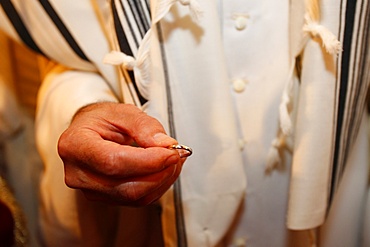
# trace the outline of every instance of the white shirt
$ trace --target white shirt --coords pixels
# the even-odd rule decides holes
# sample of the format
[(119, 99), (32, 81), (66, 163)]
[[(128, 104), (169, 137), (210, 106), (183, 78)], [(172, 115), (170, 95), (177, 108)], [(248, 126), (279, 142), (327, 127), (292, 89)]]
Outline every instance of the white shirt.
[(273, 242), (275, 246), (286, 246), (287, 236), (286, 220), (290, 171), (290, 154), (285, 153), (285, 161), (281, 168), (274, 171), (270, 174), (266, 173), (268, 152), (279, 130), (279, 107), (284, 88), (290, 76), (289, 36), (283, 34), (288, 34), (289, 24), (289, 3), (285, 1), (260, 1), (258, 5), (251, 1), (221, 1), (224, 48), (227, 62), (230, 81), (230, 91), (234, 98), (240, 129), (240, 133), (241, 153), (243, 157), (247, 186), (246, 196), (236, 232), (233, 238), (246, 240), (247, 246), (270, 246)]

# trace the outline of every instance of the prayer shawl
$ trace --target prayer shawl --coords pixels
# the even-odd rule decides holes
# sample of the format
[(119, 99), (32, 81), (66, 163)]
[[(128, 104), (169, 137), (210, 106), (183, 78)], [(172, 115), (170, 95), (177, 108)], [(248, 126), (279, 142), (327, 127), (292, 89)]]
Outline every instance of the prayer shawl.
[[(172, 190), (164, 198), (164, 214), (163, 221), (166, 234), (176, 224), (177, 240), (173, 238), (173, 231), (166, 239), (168, 246), (186, 246), (187, 242), (191, 246), (204, 246), (217, 243), (231, 221), (233, 215), (227, 213), (235, 211), (244, 189), (244, 178), (242, 174), (241, 164), (234, 146), (222, 147), (222, 156), (216, 146), (208, 144), (216, 133), (223, 142), (227, 143), (229, 139), (221, 134), (226, 128), (231, 136), (236, 131), (231, 129), (233, 116), (227, 116), (233, 110), (227, 103), (229, 99), (222, 81), (226, 81), (222, 54), (221, 56), (220, 32), (214, 24), (218, 22), (217, 4), (213, 1), (198, 1), (204, 14), (189, 25), (189, 30), (194, 25), (206, 30), (214, 30), (203, 35), (202, 41), (196, 43), (192, 34), (173, 30), (174, 19), (180, 19), (190, 13), (194, 17), (199, 9), (198, 3), (194, 1), (179, 4), (175, 1), (152, 1), (152, 26), (141, 46), (143, 55), (146, 49), (150, 50), (150, 65), (145, 65), (145, 69), (137, 68), (138, 80), (138, 88), (143, 87), (148, 91), (149, 105), (145, 107), (149, 113), (160, 119), (174, 137), (198, 150), (198, 145), (210, 161), (195, 157), (191, 157), (192, 168), (184, 171)], [(296, 105), (297, 115), (295, 120), (293, 161), (289, 208), (287, 225), (292, 229), (307, 229), (314, 228), (322, 224), (343, 173), (347, 156), (356, 137), (364, 109), (369, 79), (369, 6), (368, 1), (321, 1), (321, 5), (314, 1), (291, 1), (291, 48), (292, 60), (297, 70), (300, 85)], [(217, 126), (221, 118), (225, 125), (212, 132), (207, 140), (201, 145), (192, 140), (195, 133), (185, 128), (202, 128), (202, 125), (192, 126), (183, 114), (194, 114), (195, 109), (204, 112), (210, 120), (208, 124), (202, 123), (205, 128)], [(198, 84), (207, 82), (220, 89), (208, 93), (215, 93), (209, 98), (202, 93), (197, 96), (203, 99), (183, 102), (176, 102), (182, 93), (200, 91), (204, 88)], [(187, 104), (189, 109), (188, 113), (176, 113), (174, 104)], [(337, 38), (342, 46), (337, 56), (333, 50), (338, 49)], [(223, 167), (223, 155), (227, 161), (233, 166)], [(146, 68), (151, 66), (150, 75), (143, 76), (139, 73), (148, 73)], [(223, 107), (219, 106), (212, 97), (223, 103)], [(217, 164), (211, 157), (215, 156), (220, 158)], [(329, 46), (334, 42), (337, 48)], [(169, 206), (173, 199), (174, 207)], [(186, 47), (193, 44), (190, 50)], [(185, 51), (192, 55), (184, 55)], [(138, 60), (143, 61), (139, 55)], [(150, 47), (145, 42), (150, 42)], [(183, 121), (187, 124), (178, 123)]]
[[(13, 37), (43, 55), (76, 70), (99, 73), (107, 84), (102, 90), (111, 90), (111, 94), (75, 100), (70, 108), (76, 110), (83, 105), (99, 100), (110, 100), (136, 104), (161, 121), (171, 135), (183, 143), (193, 147), (195, 151), (177, 182), (162, 198), (165, 242), (169, 246), (205, 246), (217, 244), (226, 232), (243, 197), (246, 185), (242, 161), (238, 154), (237, 133), (232, 101), (225, 83), (227, 76), (220, 37), (217, 1), (207, 0), (173, 1), (159, 0), (145, 1), (111, 1), (112, 18), (95, 9), (88, 13), (95, 15), (80, 21), (94, 21), (103, 29), (90, 33), (80, 29), (71, 22), (69, 17), (78, 13), (79, 8), (91, 1), (73, 1), (77, 12), (62, 11), (66, 4), (56, 1), (0, 1), (0, 26)], [(316, 227), (322, 224), (341, 177), (347, 156), (355, 139), (364, 109), (369, 79), (369, 2), (365, 0), (321, 0), (318, 9), (313, 9), (314, 3), (295, 0), (291, 2), (291, 53), (292, 65), (297, 73), (293, 77), (299, 81), (298, 101), (294, 103), (295, 117), (291, 119), (294, 142), (292, 174), (287, 226), (294, 229), (307, 229)], [(327, 52), (327, 33), (333, 34), (342, 45), (342, 51), (337, 56)], [(102, 63), (103, 58), (108, 52), (105, 61), (119, 66), (119, 81), (113, 67)], [(53, 89), (45, 85), (40, 94), (42, 99)], [(287, 88), (288, 101), (282, 96), (282, 105), (294, 99)], [(47, 104), (47, 100), (40, 100), (40, 115)], [(39, 15), (28, 15), (27, 8), (35, 11)], [(102, 2), (96, 1), (101, 8), (108, 8)], [(202, 140), (197, 140), (198, 133), (203, 136)]]

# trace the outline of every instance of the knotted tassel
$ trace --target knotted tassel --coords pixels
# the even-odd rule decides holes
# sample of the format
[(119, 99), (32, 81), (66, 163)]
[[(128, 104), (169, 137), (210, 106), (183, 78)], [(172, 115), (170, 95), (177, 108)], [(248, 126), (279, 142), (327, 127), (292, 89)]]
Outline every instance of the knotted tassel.
[(309, 33), (313, 36), (319, 37), (321, 40), (323, 46), (328, 53), (333, 55), (339, 53), (342, 49), (341, 44), (338, 40), (336, 36), (327, 28), (319, 24), (320, 20), (320, 5), (319, 0), (305, 0), (306, 10), (305, 20), (305, 24), (302, 31)]
[(288, 109), (291, 102), (291, 93), (292, 89), (291, 89), (293, 80), (291, 80), (288, 84), (287, 86), (288, 88), (284, 90), (281, 102), (279, 108), (280, 122), (280, 126), (281, 130), (285, 136), (288, 136), (292, 134), (292, 129), (293, 129), (292, 125), (292, 121)]
[(294, 61), (291, 65), (288, 76), (285, 88), (284, 89), (279, 107), (280, 128), (284, 139), (292, 134), (293, 130), (293, 126), (289, 110), (290, 104), (293, 104), (292, 100), (293, 94), (294, 84), (293, 75), (295, 66), (295, 62)]
[(136, 65), (136, 59), (131, 56), (129, 56), (123, 53), (123, 52), (116, 51), (112, 51), (106, 55), (103, 60), (103, 63), (114, 65), (121, 65), (125, 67), (125, 68), (129, 70), (133, 70)]
[(174, 3), (179, 2), (184, 5), (189, 7), (191, 14), (194, 18), (198, 18), (202, 12), (199, 3), (195, 0), (158, 0), (153, 4), (154, 8), (152, 10), (152, 19), (151, 28), (148, 30), (140, 44), (137, 54), (135, 55), (136, 59), (121, 52), (117, 51), (113, 51), (106, 55), (103, 61), (105, 63), (115, 65), (122, 65), (125, 69), (130, 70), (134, 70), (135, 80), (140, 92), (144, 97), (148, 97), (149, 93), (147, 87), (150, 82), (150, 61), (149, 57), (150, 49), (150, 43), (152, 28), (154, 26), (167, 14)]
[[(148, 84), (150, 80), (149, 70), (150, 64), (149, 59), (150, 41), (152, 29), (149, 29), (145, 35), (139, 47), (136, 62), (137, 73), (135, 73), (135, 78), (139, 81), (144, 85)], [(161, 0), (156, 2), (155, 8), (151, 11), (153, 11), (152, 15), (153, 17), (151, 27), (155, 26), (169, 11), (173, 4), (179, 1), (181, 4), (189, 6), (192, 16), (198, 18), (202, 12), (199, 3), (195, 0)], [(141, 90), (144, 91), (147, 89), (143, 86)], [(138, 84), (139, 88), (142, 85)], [(142, 92), (145, 94), (148, 92)]]
[(337, 54), (341, 52), (342, 50), (341, 44), (337, 38), (330, 30), (323, 26), (312, 20), (309, 15), (306, 15), (306, 23), (303, 28), (304, 31), (309, 33), (312, 35), (320, 38), (322, 42), (322, 44), (326, 51), (330, 54)]
[(134, 68), (135, 74), (135, 80), (141, 83), (137, 83), (137, 85), (142, 95), (147, 98), (149, 97), (149, 93), (147, 85), (149, 85), (150, 81), (150, 58), (149, 60), (150, 42), (151, 30), (149, 30), (144, 37), (141, 43), (137, 54), (136, 67)]
[(291, 65), (285, 87), (283, 93), (280, 105), (279, 106), (279, 112), (280, 130), (277, 137), (272, 141), (270, 149), (268, 153), (266, 167), (265, 171), (269, 174), (274, 169), (282, 165), (281, 149), (284, 145), (285, 148), (285, 142), (292, 134), (293, 130), (293, 126), (289, 110), (289, 105), (294, 103), (292, 99), (294, 84), (293, 76), (295, 65), (294, 61)]
[(128, 70), (134, 70), (135, 79), (137, 83), (135, 84), (139, 87), (140, 93), (145, 97), (149, 96), (146, 87), (150, 80), (149, 69), (150, 64), (148, 59), (149, 53), (148, 45), (149, 47), (149, 38), (150, 34), (147, 34), (142, 41), (142, 44), (139, 49), (137, 55), (138, 59), (136, 61), (134, 57), (125, 54), (125, 53), (117, 51), (112, 51), (105, 56), (103, 60), (104, 63), (114, 65), (119, 65), (123, 67)]
[(270, 149), (268, 153), (266, 166), (265, 171), (268, 174), (270, 174), (273, 170), (282, 165), (282, 160), (280, 156), (279, 149), (280, 149), (282, 144), (282, 140), (278, 137), (272, 141)]

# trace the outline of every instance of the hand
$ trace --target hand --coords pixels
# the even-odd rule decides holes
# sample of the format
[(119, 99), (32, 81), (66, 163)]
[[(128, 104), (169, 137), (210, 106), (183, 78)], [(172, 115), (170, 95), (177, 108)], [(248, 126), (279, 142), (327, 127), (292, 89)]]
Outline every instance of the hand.
[(176, 140), (166, 135), (162, 125), (156, 120), (132, 105), (105, 102), (93, 104), (80, 109), (74, 117), (69, 127), (61, 136), (58, 143), (58, 152), (64, 163), (65, 175), (65, 183), (72, 188), (81, 189), (88, 199), (108, 202), (115, 204), (135, 206), (147, 205), (159, 199), (175, 181), (179, 175), (185, 158), (180, 158), (178, 151), (166, 148), (178, 142)]

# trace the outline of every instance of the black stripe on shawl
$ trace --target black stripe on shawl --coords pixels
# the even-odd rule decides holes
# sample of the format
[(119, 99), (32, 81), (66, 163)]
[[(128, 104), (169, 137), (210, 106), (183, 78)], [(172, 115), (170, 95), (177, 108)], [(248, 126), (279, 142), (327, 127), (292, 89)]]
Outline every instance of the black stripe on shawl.
[(139, 48), (139, 40), (138, 42), (136, 35), (135, 37), (134, 27), (133, 27), (131, 22), (128, 16), (127, 11), (124, 7), (122, 1), (119, 1), (120, 3), (121, 8), (124, 14), (124, 16), (128, 25), (134, 41), (137, 48), (138, 46)]
[(134, 1), (134, 4), (135, 2), (139, 13), (142, 18), (142, 22), (145, 29), (147, 32), (150, 28), (150, 22), (146, 17), (146, 12), (144, 10), (144, 6), (147, 8), (145, 9), (149, 10), (149, 7), (148, 7), (146, 2), (144, 0), (144, 4), (145, 3), (143, 7), (143, 5), (138, 2), (139, 1)]
[[(338, 184), (340, 175), (342, 168), (338, 166), (340, 166), (339, 157), (340, 153), (338, 152), (342, 151), (341, 145), (342, 135), (343, 134), (342, 130), (345, 113), (347, 97), (347, 92), (349, 80), (350, 73), (351, 55), (353, 51), (351, 49), (353, 38), (353, 33), (355, 18), (357, 0), (349, 0), (346, 5), (345, 20), (345, 24), (344, 31), (343, 40), (342, 44), (343, 48), (341, 64), (340, 65), (341, 69), (339, 85), (339, 99), (337, 111), (337, 123), (335, 135), (335, 145), (333, 161), (332, 180), (331, 189), (329, 198), (329, 202), (331, 202)], [(342, 10), (343, 5), (341, 5), (341, 14)]]
[[(366, 17), (366, 31), (364, 35), (364, 38), (363, 43), (365, 47), (365, 51), (364, 51), (366, 55), (364, 58), (362, 69), (363, 73), (361, 76), (361, 80), (366, 81), (370, 86), (370, 46), (369, 48), (370, 40), (370, 1), (368, 4), (367, 12), (365, 13)], [(367, 99), (366, 107), (368, 112), (370, 112), (370, 107), (369, 109), (370, 102), (369, 86), (366, 90), (368, 91), (366, 101)]]
[(149, 24), (146, 19), (144, 11), (140, 2), (141, 1), (135, 0), (129, 0), (128, 2), (130, 6), (131, 11), (135, 19), (135, 21), (140, 32), (142, 39), (148, 30), (149, 28)]
[[(357, 136), (359, 129), (363, 111), (365, 107), (365, 102), (367, 93), (368, 83), (364, 78), (366, 62), (366, 58), (365, 54), (367, 54), (369, 42), (368, 38), (369, 26), (369, 19), (370, 9), (368, 4), (366, 9), (366, 1), (361, 1), (360, 11), (359, 22), (359, 26), (357, 32), (355, 49), (353, 49), (355, 55), (354, 58), (354, 62), (352, 62), (353, 69), (352, 84), (353, 85), (350, 91), (350, 97), (349, 99), (350, 103), (347, 108), (347, 111), (349, 111), (347, 125), (348, 132), (346, 136), (347, 141), (344, 147), (344, 161), (346, 160), (351, 148), (353, 143)], [(344, 164), (340, 167), (341, 169), (338, 173), (341, 178), (344, 171)], [(362, 22), (363, 17), (364, 21)]]
[[(111, 0), (111, 7), (113, 15), (114, 26), (117, 39), (120, 50), (127, 55), (132, 56), (133, 56), (133, 53), (130, 47), (123, 27), (120, 20), (115, 2), (115, 0)], [(129, 75), (136, 92), (137, 96), (138, 97), (141, 104), (142, 105), (146, 103), (148, 99), (146, 99), (141, 95), (136, 83), (133, 71), (127, 71)], [(130, 89), (130, 93), (132, 97), (133, 98), (134, 98), (132, 94), (133, 94)], [(122, 4), (121, 7), (123, 8)]]
[(49, 2), (50, 1), (44, 0), (39, 0), (39, 1), (44, 9), (59, 31), (72, 49), (80, 58), (86, 61), (90, 61), (89, 60), (69, 31), (57, 13)]
[[(146, 9), (150, 10), (149, 1), (151, 0), (143, 0), (145, 3)], [(149, 10), (149, 17), (151, 17), (151, 13)]]
[(21, 17), (16, 10), (14, 6), (11, 2), (10, 0), (1, 0), (0, 3), (2, 7), (8, 18), (12, 24), (22, 41), (30, 48), (40, 54), (45, 55), (35, 42), (31, 35), (28, 31)]
[(119, 45), (121, 51), (127, 55), (133, 56), (133, 54), (130, 48), (128, 41), (121, 23), (119, 17), (117, 9), (115, 2), (115, 0), (112, 0), (112, 2), (111, 6), (114, 20), (114, 24), (115, 30)]
[[(174, 196), (174, 203), (176, 223), (177, 243), (177, 247), (187, 247), (186, 229), (185, 224), (184, 214), (182, 202), (181, 181), (181, 177), (179, 177), (174, 184), (173, 194)], [(165, 81), (166, 89), (167, 111), (168, 115), (169, 133), (173, 138), (176, 138), (175, 120), (174, 119), (172, 97), (171, 90), (168, 72), (167, 65), (166, 55), (165, 50), (163, 45), (163, 41), (160, 23), (158, 23), (157, 26), (158, 35), (160, 43), (161, 53), (163, 65)]]

